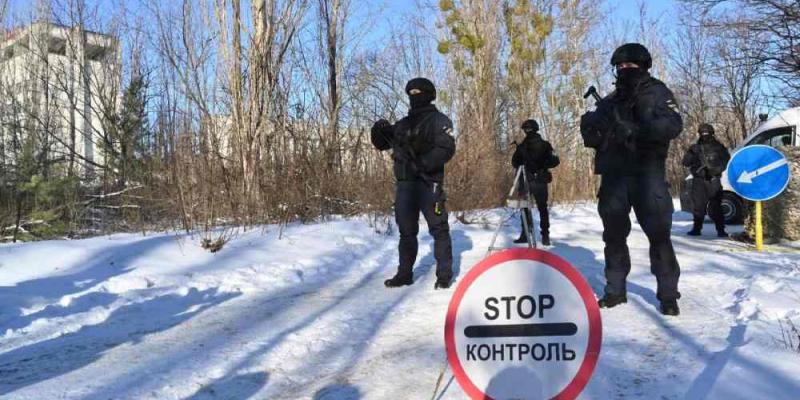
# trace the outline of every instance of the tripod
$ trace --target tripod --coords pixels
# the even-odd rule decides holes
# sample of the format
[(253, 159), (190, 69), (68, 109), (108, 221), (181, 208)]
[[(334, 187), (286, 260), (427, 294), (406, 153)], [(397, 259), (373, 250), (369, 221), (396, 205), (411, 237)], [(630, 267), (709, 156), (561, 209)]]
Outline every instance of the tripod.
[[(514, 209), (510, 216), (505, 219), (500, 221), (497, 228), (494, 233), (492, 240), (487, 252), (487, 257), (492, 251), (503, 250), (503, 248), (494, 246), (500, 231), (507, 221), (519, 213), (522, 214), (522, 210), (526, 208), (530, 209), (533, 204), (531, 197), (527, 176), (523, 166), (519, 166), (515, 175), (514, 183), (506, 199), (506, 207)], [(536, 248), (536, 240), (533, 228), (528, 222), (527, 218), (523, 214), (522, 218), (523, 228), (527, 236), (528, 248)], [(446, 358), (445, 360), (435, 386), (432, 400), (436, 398), (437, 393), (443, 377), (448, 365)], [(524, 192), (521, 198), (515, 198), (515, 194), (521, 182)]]
[[(536, 248), (537, 246), (534, 230), (522, 211), (526, 208), (530, 210), (533, 204), (530, 192), (530, 187), (524, 165), (518, 168), (514, 179), (514, 183), (506, 199), (506, 207), (514, 209), (514, 210), (509, 218), (514, 217), (518, 212), (521, 216), (524, 232), (527, 238), (528, 248)], [(507, 219), (500, 222), (493, 235), (491, 243), (488, 249), (488, 253), (503, 249), (495, 246), (496, 241), (500, 231), (505, 223)], [(523, 193), (522, 198), (514, 197), (517, 192), (520, 184), (522, 185)]]

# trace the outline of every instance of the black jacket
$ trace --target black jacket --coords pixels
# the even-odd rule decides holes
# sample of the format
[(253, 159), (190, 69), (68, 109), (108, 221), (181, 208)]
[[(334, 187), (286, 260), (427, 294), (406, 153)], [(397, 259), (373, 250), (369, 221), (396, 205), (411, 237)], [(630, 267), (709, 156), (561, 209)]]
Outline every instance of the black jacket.
[(682, 160), (683, 165), (689, 168), (693, 177), (707, 180), (716, 177), (720, 177), (727, 166), (730, 156), (727, 148), (712, 136), (708, 138), (702, 138), (688, 149)]
[(585, 146), (596, 149), (595, 160), (595, 174), (606, 175), (629, 176), (633, 175), (661, 177), (665, 176), (665, 163), (671, 140), (678, 136), (683, 128), (682, 119), (677, 110), (677, 104), (671, 91), (659, 80), (646, 76), (639, 85), (633, 95), (624, 98), (615, 92), (600, 101), (596, 110), (585, 114), (581, 119), (581, 132)]
[(526, 174), (529, 180), (533, 182), (548, 183), (552, 181), (552, 177), (548, 169), (558, 166), (560, 162), (559, 158), (553, 153), (553, 148), (549, 142), (545, 140), (538, 134), (528, 134), (525, 138), (517, 147), (512, 157), (512, 164), (515, 169), (524, 164)]
[(393, 125), (389, 125), (381, 129), (373, 127), (371, 134), (371, 141), (378, 150), (393, 149), (394, 168), (395, 178), (399, 181), (412, 181), (416, 180), (441, 183), (444, 179), (444, 166), (453, 156), (455, 152), (455, 139), (451, 136), (452, 128), (452, 122), (447, 116), (437, 110), (433, 104), (409, 111), (409, 115), (405, 117)]

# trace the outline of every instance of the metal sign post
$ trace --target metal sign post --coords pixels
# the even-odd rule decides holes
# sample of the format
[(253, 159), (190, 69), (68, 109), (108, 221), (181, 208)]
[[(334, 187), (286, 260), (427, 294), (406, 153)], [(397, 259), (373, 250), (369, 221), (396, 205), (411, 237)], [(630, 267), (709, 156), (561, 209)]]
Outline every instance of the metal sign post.
[(757, 251), (763, 250), (762, 202), (774, 198), (784, 191), (790, 180), (790, 169), (785, 156), (773, 147), (762, 145), (751, 145), (738, 150), (732, 157), (727, 167), (728, 179), (733, 190), (742, 197), (755, 202), (755, 237)]
[(763, 245), (762, 210), (762, 206), (761, 201), (755, 201), (755, 218), (756, 224), (755, 231), (756, 236), (755, 240), (756, 244), (756, 248), (759, 252), (763, 250)]

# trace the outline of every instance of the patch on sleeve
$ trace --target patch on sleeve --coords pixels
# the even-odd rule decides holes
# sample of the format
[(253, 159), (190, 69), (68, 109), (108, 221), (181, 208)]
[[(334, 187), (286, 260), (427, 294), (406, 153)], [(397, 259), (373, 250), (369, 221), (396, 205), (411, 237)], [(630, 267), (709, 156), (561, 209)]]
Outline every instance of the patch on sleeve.
[(679, 111), (677, 102), (673, 99), (671, 98), (666, 101), (666, 105), (673, 111), (677, 113)]
[(449, 135), (452, 135), (452, 127), (446, 126), (444, 126), (443, 129), (444, 132)]

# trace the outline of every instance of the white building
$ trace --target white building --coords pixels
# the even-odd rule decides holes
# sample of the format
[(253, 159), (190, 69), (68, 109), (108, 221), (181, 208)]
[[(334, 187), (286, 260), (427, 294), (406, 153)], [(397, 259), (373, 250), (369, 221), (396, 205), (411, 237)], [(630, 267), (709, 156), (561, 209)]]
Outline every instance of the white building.
[(223, 114), (218, 114), (203, 118), (202, 117), (200, 126), (201, 134), (201, 146), (209, 146), (209, 150), (215, 154), (225, 159), (231, 158), (233, 151), (233, 140), (235, 127), (233, 118), (229, 115)]
[(46, 150), (48, 159), (64, 160), (64, 170), (90, 172), (93, 164), (103, 165), (105, 160), (102, 149), (106, 135), (107, 117), (118, 110), (120, 93), (119, 42), (110, 36), (85, 30), (80, 27), (68, 27), (41, 22), (5, 33), (0, 40), (0, 118), (0, 164), (15, 164), (19, 155), (20, 142), (36, 131), (36, 147)]

